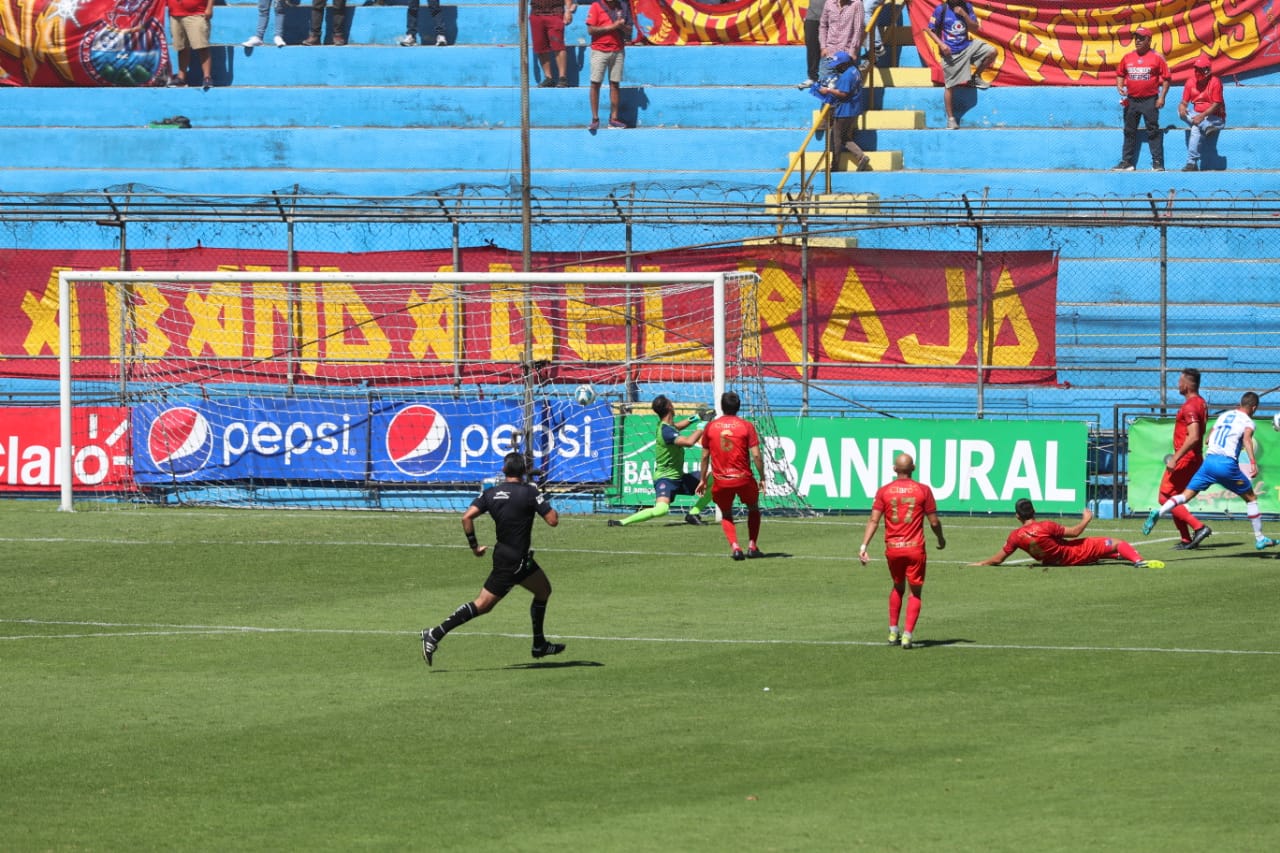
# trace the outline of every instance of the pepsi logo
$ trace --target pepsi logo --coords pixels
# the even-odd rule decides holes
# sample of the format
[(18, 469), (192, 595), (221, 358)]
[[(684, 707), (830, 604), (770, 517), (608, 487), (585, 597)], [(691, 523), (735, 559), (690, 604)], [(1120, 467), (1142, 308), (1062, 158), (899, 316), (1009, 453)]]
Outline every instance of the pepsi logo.
[(147, 437), (147, 452), (158, 472), (178, 478), (191, 476), (203, 470), (212, 456), (214, 440), (213, 431), (208, 420), (201, 412), (189, 407), (176, 407), (158, 413), (150, 424)]
[(448, 422), (436, 409), (426, 405), (414, 404), (401, 409), (392, 417), (386, 431), (386, 443), (388, 458), (399, 471), (407, 476), (422, 477), (434, 473), (446, 462), (450, 451), (451, 437)]

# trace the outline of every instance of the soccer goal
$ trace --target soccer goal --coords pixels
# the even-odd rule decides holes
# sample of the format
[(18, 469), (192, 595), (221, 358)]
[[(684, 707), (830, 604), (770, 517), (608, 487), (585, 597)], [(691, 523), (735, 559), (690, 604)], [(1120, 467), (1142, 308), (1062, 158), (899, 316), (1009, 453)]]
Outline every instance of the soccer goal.
[[(648, 402), (662, 392), (689, 413), (759, 379), (759, 328), (755, 273), (444, 273), (104, 272), (62, 271), (59, 276), (60, 324), (59, 380), (62, 484), (61, 509), (90, 505), (174, 504), (340, 508), (455, 508), (500, 473), (503, 456), (519, 450), (543, 487), (585, 500), (583, 511), (624, 501), (624, 443), (629, 418), (650, 414)], [(767, 401), (744, 393), (744, 415), (767, 412)]]

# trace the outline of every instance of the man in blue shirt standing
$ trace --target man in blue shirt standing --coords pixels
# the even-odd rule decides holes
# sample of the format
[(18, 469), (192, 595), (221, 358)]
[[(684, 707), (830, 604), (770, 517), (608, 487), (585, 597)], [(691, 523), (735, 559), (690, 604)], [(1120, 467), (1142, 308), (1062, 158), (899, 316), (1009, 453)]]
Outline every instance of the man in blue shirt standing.
[(972, 6), (967, 0), (947, 0), (931, 14), (926, 34), (937, 45), (943, 70), (944, 98), (948, 129), (957, 129), (959, 125), (953, 110), (952, 88), (972, 83), (975, 88), (986, 89), (990, 85), (980, 76), (996, 59), (996, 51), (990, 44), (970, 37), (970, 30), (980, 28)]

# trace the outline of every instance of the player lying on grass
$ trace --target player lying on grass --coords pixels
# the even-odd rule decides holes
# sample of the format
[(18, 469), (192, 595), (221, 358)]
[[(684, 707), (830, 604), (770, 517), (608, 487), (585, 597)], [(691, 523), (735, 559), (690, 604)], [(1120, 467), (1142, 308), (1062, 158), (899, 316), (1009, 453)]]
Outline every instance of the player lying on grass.
[(991, 558), (970, 565), (981, 566), (998, 565), (1020, 548), (1044, 566), (1076, 566), (1092, 564), (1107, 558), (1124, 559), (1137, 568), (1164, 568), (1165, 564), (1157, 560), (1144, 560), (1132, 545), (1126, 541), (1104, 537), (1079, 538), (1093, 518), (1092, 512), (1086, 508), (1080, 522), (1067, 529), (1055, 521), (1037, 521), (1034, 506), (1029, 499), (1020, 499), (1015, 506), (1015, 515), (1023, 524), (1011, 532), (1001, 550)]

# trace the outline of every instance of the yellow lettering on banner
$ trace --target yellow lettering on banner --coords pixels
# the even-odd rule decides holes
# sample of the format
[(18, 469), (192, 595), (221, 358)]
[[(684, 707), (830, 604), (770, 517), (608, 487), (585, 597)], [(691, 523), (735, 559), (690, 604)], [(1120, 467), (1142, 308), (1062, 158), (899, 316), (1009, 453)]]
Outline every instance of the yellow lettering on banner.
[[(21, 309), (31, 322), (22, 348), (30, 356), (39, 356), (47, 348), (50, 353), (56, 355), (60, 354), (58, 315), (59, 304), (58, 273), (70, 267), (52, 267), (43, 293), (38, 297), (29, 292), (23, 294)], [(80, 355), (80, 329), (77, 293), (74, 287), (70, 295), (70, 309), (73, 321), (71, 327), (71, 346), (73, 355)]]
[[(831, 310), (830, 318), (821, 338), (823, 351), (834, 361), (877, 363), (881, 361), (889, 346), (889, 339), (870, 297), (856, 270), (851, 267), (847, 271), (844, 284)], [(849, 330), (855, 319), (861, 329), (866, 341), (859, 342), (847, 340)]]
[(243, 304), (239, 284), (230, 283), (212, 283), (204, 295), (194, 290), (188, 292), (185, 301), (185, 307), (191, 318), (192, 323), (187, 342), (187, 350), (194, 358), (202, 355), (206, 347), (217, 357), (234, 358), (243, 354), (244, 339)]
[(155, 284), (139, 283), (133, 287), (133, 308), (132, 313), (137, 341), (133, 349), (133, 353), (145, 359), (159, 360), (164, 358), (172, 348), (172, 340), (161, 328), (159, 322), (165, 313), (171, 306), (161, 288)]
[(757, 311), (761, 338), (771, 335), (800, 374), (803, 370), (804, 354), (804, 342), (795, 330), (797, 326), (791, 319), (801, 311), (803, 294), (797, 284), (775, 264), (766, 264), (760, 271)]
[[(521, 284), (493, 284), (490, 291), (490, 349), (493, 360), (520, 363), (524, 356), (523, 334), (516, 340), (512, 319), (518, 319), (523, 323), (527, 319), (532, 331), (532, 350), (534, 361), (550, 361), (553, 356), (554, 338), (551, 325), (539, 305), (529, 296), (528, 287)], [(491, 265), (491, 272), (512, 272), (510, 265)], [(530, 301), (533, 316), (525, 318), (525, 301)]]
[(969, 347), (969, 310), (964, 270), (947, 267), (945, 273), (948, 325), (949, 329), (948, 343), (940, 345), (921, 344), (916, 334), (912, 333), (899, 339), (898, 344), (906, 364), (958, 365)]
[[(742, 358), (761, 358), (763, 352), (762, 339), (759, 316), (753, 316), (752, 311), (754, 307), (756, 289), (740, 287), (737, 294), (738, 300), (738, 313), (741, 318), (742, 330)], [(742, 260), (737, 268), (739, 272), (760, 274), (755, 264)]]
[(406, 309), (412, 319), (414, 331), (408, 345), (409, 354), (415, 359), (424, 360), (429, 353), (438, 361), (456, 361), (456, 356), (453, 331), (455, 322), (454, 301), (454, 285), (435, 283), (426, 298), (421, 298), (415, 289), (411, 289)]
[[(297, 313), (293, 319), (295, 339), (299, 357), (299, 367), (305, 373), (312, 376), (317, 375), (321, 353), (319, 308), (317, 297), (318, 285), (313, 282), (303, 282), (298, 285), (298, 296)], [(303, 268), (302, 272), (323, 271), (337, 271), (336, 269), (318, 270)]]
[(1210, 4), (1217, 24), (1214, 43), (1222, 54), (1236, 60), (1244, 60), (1249, 58), (1260, 49), (1261, 36), (1256, 15), (1252, 12), (1243, 12), (1238, 15), (1231, 15), (1228, 8), (1230, 4)]
[(289, 296), (284, 284), (271, 282), (256, 282), (252, 285), (253, 301), (252, 305), (253, 321), (253, 357), (257, 359), (269, 358), (286, 353), (292, 345), (289, 334), (276, 335), (277, 317), (281, 320), (287, 330), (292, 328), (289, 306)]
[[(1027, 366), (1033, 363), (1039, 351), (1039, 340), (1024, 304), (1017, 292), (1008, 268), (1002, 270), (997, 282), (992, 301), (992, 319), (989, 335), (983, 342), (989, 356), (986, 363), (996, 366)], [(1018, 343), (998, 346), (994, 343), (1006, 321), (1010, 326)]]
[(388, 337), (351, 283), (324, 283), (323, 292), (325, 327), (325, 360), (339, 361), (347, 365), (374, 365), (383, 363), (391, 354), (391, 345)]
[(593, 343), (589, 340), (591, 331), (603, 328), (614, 328), (626, 325), (627, 315), (625, 303), (603, 304), (588, 302), (586, 285), (579, 283), (566, 285), (567, 305), (566, 309), (567, 347), (581, 359), (587, 361), (618, 361), (626, 358), (626, 341), (610, 343)]

